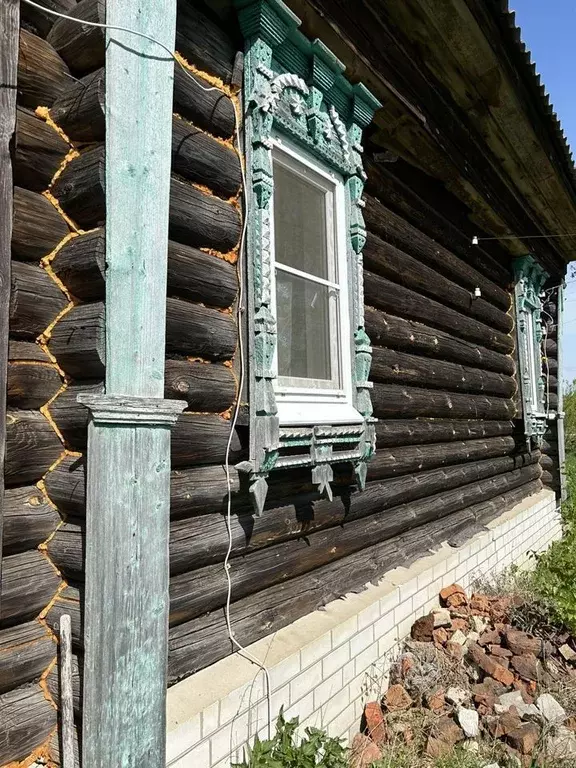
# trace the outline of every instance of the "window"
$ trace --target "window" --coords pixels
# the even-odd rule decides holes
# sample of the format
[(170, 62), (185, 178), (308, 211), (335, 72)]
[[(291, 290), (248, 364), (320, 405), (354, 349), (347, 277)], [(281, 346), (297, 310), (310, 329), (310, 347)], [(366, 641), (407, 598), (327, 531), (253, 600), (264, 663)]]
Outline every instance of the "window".
[(310, 157), (278, 137), (273, 141), (273, 257), (275, 287), (272, 306), (277, 328), (277, 342), (275, 360), (275, 389), (280, 425), (362, 422), (363, 416), (352, 406), (351, 341), (348, 293), (348, 266), (345, 227), (346, 212), (344, 183), (341, 176), (327, 172)]
[(358, 486), (364, 488), (368, 462), (374, 451), (375, 431), (370, 395), (371, 346), (364, 329), (362, 250), (365, 240), (362, 194), (366, 177), (362, 163), (362, 133), (380, 104), (362, 84), (353, 85), (343, 76), (344, 66), (319, 40), (308, 41), (297, 29), (301, 21), (279, 0), (236, 0), (241, 28), (246, 40), (244, 97), (247, 186), (247, 337), (250, 359), (248, 380), (250, 457), (237, 468), (247, 474), (256, 512), (264, 510), (269, 473), (292, 467), (310, 467), (312, 481), (332, 499), (333, 464), (352, 464)]
[(548, 275), (533, 256), (529, 255), (515, 260), (514, 267), (516, 282), (515, 294), (519, 373), (518, 378), (521, 391), (525, 431), (527, 438), (539, 445), (547, 428), (547, 416), (545, 398), (545, 386), (542, 370), (542, 311), (541, 292)]

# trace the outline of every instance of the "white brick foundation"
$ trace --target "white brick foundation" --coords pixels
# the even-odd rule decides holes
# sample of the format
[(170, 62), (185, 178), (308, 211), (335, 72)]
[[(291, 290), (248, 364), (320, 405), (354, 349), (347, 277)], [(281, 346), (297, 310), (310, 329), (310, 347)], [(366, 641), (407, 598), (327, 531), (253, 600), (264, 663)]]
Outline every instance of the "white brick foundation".
[[(299, 715), (302, 724), (326, 728), (331, 735), (348, 737), (357, 731), (364, 704), (385, 686), (387, 668), (400, 641), (406, 637), (414, 620), (437, 605), (439, 589), (455, 581), (467, 588), (479, 575), (497, 572), (514, 563), (523, 565), (530, 551), (541, 551), (562, 534), (554, 494), (547, 489), (523, 501), (489, 525), (487, 531), (479, 534), (458, 550), (445, 546), (434, 555), (421, 559), (409, 569), (399, 568), (386, 574), (378, 585), (336, 601), (251, 646), (249, 651), (267, 664), (272, 685), (272, 716), (274, 721), (282, 705), (288, 717)], [(242, 746), (257, 733), (264, 739), (267, 735), (267, 705), (264, 676), (249, 662), (234, 654), (172, 687), (168, 693), (168, 742), (167, 765), (179, 768), (226, 768), (242, 755)]]

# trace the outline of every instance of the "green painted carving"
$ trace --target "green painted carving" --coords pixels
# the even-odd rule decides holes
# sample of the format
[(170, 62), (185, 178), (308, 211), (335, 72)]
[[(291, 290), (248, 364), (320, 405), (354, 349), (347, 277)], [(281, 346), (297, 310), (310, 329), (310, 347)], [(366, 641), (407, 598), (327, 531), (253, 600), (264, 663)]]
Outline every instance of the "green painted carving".
[(547, 427), (547, 404), (545, 400), (545, 384), (542, 372), (542, 320), (541, 316), (542, 306), (540, 295), (548, 275), (531, 254), (515, 260), (513, 265), (516, 284), (515, 289), (519, 374), (519, 384), (521, 389), (526, 437), (539, 446)]
[[(364, 325), (363, 275), (362, 252), (366, 238), (362, 197), (366, 176), (362, 162), (362, 133), (381, 104), (362, 84), (352, 85), (343, 75), (345, 67), (320, 40), (310, 41), (298, 31), (300, 20), (279, 0), (235, 0), (242, 32), (246, 42), (245, 74), (246, 132), (249, 225), (248, 242), (249, 345), (252, 359), (250, 374), (250, 460), (237, 468), (248, 475), (255, 508), (260, 514), (265, 504), (268, 472), (286, 467), (309, 466), (312, 470), (312, 478), (321, 492), (332, 498), (333, 464), (347, 462), (353, 464), (359, 487), (365, 487), (367, 464), (375, 450), (375, 432), (371, 401), (369, 376), (372, 350)], [(354, 334), (354, 358), (353, 365), (354, 405), (363, 418), (362, 423), (346, 426), (314, 425), (296, 428), (280, 427), (274, 391), (273, 360), (277, 342), (276, 324), (271, 308), (271, 260), (270, 203), (273, 187), (271, 136), (273, 130), (279, 131), (343, 176), (346, 185), (348, 218), (351, 327)], [(293, 448), (302, 448), (302, 454), (294, 455)]]

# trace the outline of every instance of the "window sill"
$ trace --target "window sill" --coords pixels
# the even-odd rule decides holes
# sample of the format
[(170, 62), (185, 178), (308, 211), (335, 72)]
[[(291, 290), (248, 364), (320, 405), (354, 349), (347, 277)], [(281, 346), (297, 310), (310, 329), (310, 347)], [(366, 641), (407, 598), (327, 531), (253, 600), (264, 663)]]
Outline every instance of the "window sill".
[(360, 424), (364, 422), (362, 415), (351, 405), (347, 403), (312, 403), (278, 402), (278, 413), (280, 426), (313, 426), (325, 424), (329, 425)]

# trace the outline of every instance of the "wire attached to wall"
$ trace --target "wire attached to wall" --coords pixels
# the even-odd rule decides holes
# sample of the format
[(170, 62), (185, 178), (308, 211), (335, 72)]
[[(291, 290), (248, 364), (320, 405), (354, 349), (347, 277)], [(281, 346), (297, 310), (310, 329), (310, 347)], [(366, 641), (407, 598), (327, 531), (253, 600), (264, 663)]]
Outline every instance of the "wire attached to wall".
[[(237, 424), (240, 408), (240, 400), (244, 387), (246, 370), (244, 344), (241, 321), (244, 313), (244, 286), (243, 259), (245, 248), (248, 218), (249, 214), (246, 173), (241, 151), (242, 146), (240, 129), (242, 118), (238, 111), (238, 107), (232, 98), (235, 121), (234, 129), (240, 162), (243, 191), (243, 221), (237, 261), (237, 274), (239, 283), (238, 300), (238, 324), (239, 379), (237, 395), (234, 405), (225, 454), (225, 468), (227, 491), (227, 503), (226, 522), (228, 537), (228, 547), (224, 562), (224, 566), (227, 582), (227, 594), (225, 608), (225, 616), (227, 631), (231, 642), (239, 654), (258, 667), (264, 674), (266, 682), (267, 716), (267, 725), (268, 737), (271, 738), (272, 718), (271, 704), (272, 688), (270, 674), (265, 664), (246, 649), (235, 637), (231, 619), (231, 605), (233, 588), (230, 563), (233, 547), (233, 538), (231, 522), (232, 512), (232, 493), (230, 459), (232, 441)], [(175, 52), (158, 40), (141, 32), (127, 28), (103, 23), (87, 21), (49, 9), (31, 0), (21, 0), (27, 4), (56, 17), (72, 21), (84, 26), (128, 33), (147, 40), (157, 45), (170, 55), (187, 76), (199, 87), (206, 92), (222, 90), (214, 86), (207, 87), (200, 84), (184, 66)], [(190, 752), (191, 748), (184, 751), (168, 762), (166, 766), (171, 766)]]

